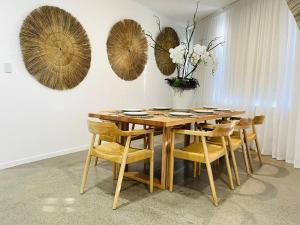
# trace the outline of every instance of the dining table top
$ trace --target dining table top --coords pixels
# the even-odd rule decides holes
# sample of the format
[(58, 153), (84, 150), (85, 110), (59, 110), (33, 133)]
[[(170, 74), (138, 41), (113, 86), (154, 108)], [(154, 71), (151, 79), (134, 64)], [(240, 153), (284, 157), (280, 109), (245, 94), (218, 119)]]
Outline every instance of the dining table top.
[(199, 113), (193, 110), (197, 110), (195, 109), (184, 110), (193, 114), (189, 116), (176, 116), (170, 115), (170, 112), (174, 112), (176, 110), (162, 110), (146, 109), (142, 111), (147, 113), (147, 116), (133, 116), (125, 115), (122, 110), (106, 110), (93, 113), (89, 113), (89, 117), (104, 120), (127, 123), (131, 123), (143, 125), (147, 125), (157, 127), (171, 127), (184, 124), (190, 124), (209, 120), (213, 120), (232, 117), (241, 115), (245, 113), (245, 111), (237, 110), (239, 111), (233, 110), (216, 111), (208, 113)]

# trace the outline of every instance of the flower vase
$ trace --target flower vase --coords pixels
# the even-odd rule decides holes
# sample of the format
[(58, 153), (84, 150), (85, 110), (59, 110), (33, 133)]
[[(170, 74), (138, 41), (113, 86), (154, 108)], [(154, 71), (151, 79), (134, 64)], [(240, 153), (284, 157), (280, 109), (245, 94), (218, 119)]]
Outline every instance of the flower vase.
[(190, 109), (192, 106), (193, 99), (195, 94), (195, 90), (179, 90), (175, 88), (171, 88), (172, 92), (173, 102), (173, 109)]

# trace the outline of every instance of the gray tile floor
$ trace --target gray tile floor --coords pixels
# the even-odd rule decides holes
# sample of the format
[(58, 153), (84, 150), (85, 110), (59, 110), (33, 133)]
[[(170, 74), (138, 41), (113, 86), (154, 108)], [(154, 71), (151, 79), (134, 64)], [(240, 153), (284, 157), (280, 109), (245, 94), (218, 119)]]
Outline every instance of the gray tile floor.
[[(107, 224), (201, 224), (260, 224), (281, 225), (300, 224), (300, 170), (294, 168), (290, 165), (283, 162), (273, 160), (269, 157), (264, 157), (264, 164), (261, 168), (256, 162), (254, 176), (246, 176), (241, 153), (237, 154), (242, 185), (231, 192), (226, 183), (227, 178), (225, 173), (215, 172), (215, 178), (218, 196), (220, 200), (220, 207), (214, 207), (211, 202), (210, 191), (205, 169), (203, 170), (200, 178), (192, 179), (192, 164), (181, 161), (176, 161), (175, 183), (174, 192), (164, 191), (155, 188), (154, 193), (150, 194), (147, 186), (128, 180), (124, 181), (119, 203), (119, 207), (116, 211), (111, 210), (116, 181), (112, 181), (111, 165), (107, 162), (101, 162), (99, 166), (91, 167), (85, 194), (80, 195), (79, 190), (86, 152), (80, 152), (37, 162), (0, 171), (0, 225), (84, 225)], [(159, 146), (157, 146), (156, 167), (160, 166)], [(142, 164), (131, 166), (130, 169), (142, 169)], [(155, 171), (157, 176), (160, 172), (159, 168)]]

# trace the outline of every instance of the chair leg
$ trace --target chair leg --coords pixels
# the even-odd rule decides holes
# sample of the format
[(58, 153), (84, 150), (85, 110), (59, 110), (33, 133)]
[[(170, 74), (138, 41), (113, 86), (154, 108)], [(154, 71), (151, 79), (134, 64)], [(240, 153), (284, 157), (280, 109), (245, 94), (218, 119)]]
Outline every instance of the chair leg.
[(113, 209), (116, 209), (117, 207), (119, 197), (121, 189), (121, 187), (125, 170), (127, 158), (128, 156), (128, 151), (131, 141), (131, 136), (128, 136), (126, 142), (124, 150), (122, 157), (121, 164), (119, 172), (117, 184), (114, 198), (113, 205)]
[(218, 159), (216, 160), (216, 164), (218, 168), (219, 170), (220, 168), (220, 159)]
[(153, 191), (153, 185), (154, 169), (154, 154), (152, 151), (152, 155), (150, 159), (150, 170), (149, 168), (150, 172), (149, 170), (150, 178), (150, 193), (154, 192)]
[(249, 163), (249, 165), (251, 173), (253, 173), (253, 164), (250, 150), (247, 142), (245, 145), (246, 146), (246, 150)]
[(261, 153), (261, 149), (257, 138), (256, 136), (255, 141), (256, 147), (259, 160), (261, 165), (262, 165)]
[(228, 175), (230, 188), (233, 190), (234, 188), (232, 176), (231, 170), (230, 163), (227, 151), (227, 149), (225, 153), (225, 158), (226, 164)]
[[(98, 159), (100, 158), (96, 157), (95, 158), (95, 162), (94, 166), (97, 166), (98, 162)], [(100, 136), (98, 140), (98, 145), (101, 145), (101, 141), (102, 142), (100, 138)]]
[(89, 152), (88, 155), (89, 156), (87, 156), (85, 165), (83, 175), (81, 186), (80, 190), (80, 194), (83, 194), (86, 183), (89, 170), (91, 160), (91, 156)]
[(241, 148), (242, 148), (243, 156), (246, 168), (246, 171), (249, 176), (251, 172), (250, 173), (249, 164), (249, 163), (246, 150), (243, 142)]
[(199, 178), (201, 175), (201, 163), (199, 163), (199, 167), (198, 174)]
[(249, 163), (249, 166), (252, 173), (253, 173), (253, 166), (252, 159), (248, 143), (245, 129), (243, 132), (244, 134), (244, 141), (246, 149), (248, 159)]
[(94, 166), (97, 166), (98, 162), (98, 157), (95, 157), (95, 162)]
[(239, 175), (236, 161), (235, 154), (233, 150), (230, 150), (231, 158), (232, 158), (232, 162), (234, 170), (236, 181), (237, 185), (240, 186), (240, 179)]
[(147, 169), (148, 160), (147, 159), (143, 161), (143, 165), (144, 163), (143, 167), (144, 173)]
[(193, 178), (196, 178), (197, 176), (197, 162), (193, 162)]
[(169, 174), (169, 191), (172, 192), (173, 190), (173, 184), (174, 168), (174, 158), (173, 151), (171, 151), (170, 154), (170, 161), (169, 159), (170, 163), (169, 168), (170, 169)]
[(114, 198), (113, 205), (113, 209), (116, 209), (117, 207), (119, 197), (121, 189), (121, 187), (122, 183), (125, 170), (126, 163), (122, 163), (120, 168), (117, 184)]
[(119, 173), (120, 169), (120, 164), (116, 163), (115, 164), (115, 172), (114, 179), (117, 180), (118, 178)]
[(207, 170), (210, 186), (213, 200), (213, 204), (216, 206), (218, 206), (218, 201), (215, 187), (214, 180), (211, 167), (210, 163), (206, 163)]
[(112, 175), (113, 179), (114, 181), (116, 178), (116, 171), (117, 171), (116, 167), (116, 163), (113, 162), (112, 165), (113, 177)]

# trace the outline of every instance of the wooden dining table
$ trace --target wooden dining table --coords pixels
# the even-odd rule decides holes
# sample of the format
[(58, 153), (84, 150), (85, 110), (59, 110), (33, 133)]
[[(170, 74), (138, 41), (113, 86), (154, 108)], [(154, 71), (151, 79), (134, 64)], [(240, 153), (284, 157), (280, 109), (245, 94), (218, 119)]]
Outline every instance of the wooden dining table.
[[(162, 156), (161, 169), (161, 175), (160, 179), (156, 178), (154, 180), (154, 186), (162, 189), (166, 189), (167, 185), (168, 175), (168, 156), (170, 147), (171, 137), (171, 131), (173, 127), (180, 126), (190, 130), (193, 124), (211, 120), (225, 119), (230, 117), (239, 116), (245, 113), (244, 111), (216, 111), (213, 113), (197, 113), (191, 109), (190, 111), (194, 115), (185, 117), (179, 116), (170, 116), (170, 111), (166, 110), (145, 110), (149, 115), (144, 117), (130, 116), (126, 115), (120, 110), (107, 110), (93, 113), (89, 113), (89, 118), (98, 118), (96, 119), (111, 121), (117, 123), (122, 130), (129, 130), (129, 124), (133, 124), (144, 125), (155, 128), (161, 128), (163, 132), (162, 133), (162, 148), (161, 152)], [(149, 182), (149, 176), (140, 172), (132, 172), (127, 171), (124, 176), (137, 181), (148, 184)], [(185, 136), (184, 143), (186, 147), (190, 142), (190, 136)]]

